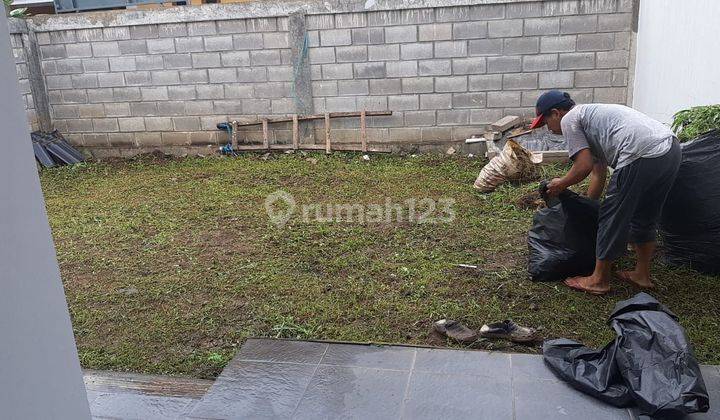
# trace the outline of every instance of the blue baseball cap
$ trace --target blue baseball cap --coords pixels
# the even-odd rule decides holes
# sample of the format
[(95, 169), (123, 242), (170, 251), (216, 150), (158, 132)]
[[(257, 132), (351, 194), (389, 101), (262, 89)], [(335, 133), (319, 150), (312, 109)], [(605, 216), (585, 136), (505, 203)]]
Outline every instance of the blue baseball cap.
[(530, 125), (530, 129), (534, 129), (545, 125), (544, 114), (559, 105), (571, 100), (570, 96), (568, 93), (557, 90), (552, 90), (542, 94), (538, 99), (536, 103), (536, 117)]

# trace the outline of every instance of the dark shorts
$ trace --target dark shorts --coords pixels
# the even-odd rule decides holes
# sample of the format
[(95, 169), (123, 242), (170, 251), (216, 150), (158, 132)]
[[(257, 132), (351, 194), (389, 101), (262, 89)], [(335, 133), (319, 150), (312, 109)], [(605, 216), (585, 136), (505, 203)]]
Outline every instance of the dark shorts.
[(656, 241), (656, 231), (664, 203), (676, 177), (681, 160), (681, 150), (676, 139), (668, 152), (661, 156), (653, 158), (642, 158), (614, 172), (609, 183), (607, 194), (600, 208), (596, 255), (599, 260), (615, 260), (623, 254), (628, 243), (643, 243)]

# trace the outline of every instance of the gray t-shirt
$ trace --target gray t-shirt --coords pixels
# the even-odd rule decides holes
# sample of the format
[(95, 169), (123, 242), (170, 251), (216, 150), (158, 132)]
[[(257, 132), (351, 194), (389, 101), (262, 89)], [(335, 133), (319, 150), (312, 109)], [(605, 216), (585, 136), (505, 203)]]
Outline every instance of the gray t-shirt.
[(661, 156), (670, 149), (674, 136), (669, 127), (631, 108), (622, 105), (610, 104), (585, 104), (575, 106), (562, 118), (561, 123), (562, 132), (568, 143), (569, 154), (572, 159), (581, 150), (589, 148), (595, 158), (606, 163), (612, 168), (619, 169), (630, 164), (640, 158), (649, 158)]

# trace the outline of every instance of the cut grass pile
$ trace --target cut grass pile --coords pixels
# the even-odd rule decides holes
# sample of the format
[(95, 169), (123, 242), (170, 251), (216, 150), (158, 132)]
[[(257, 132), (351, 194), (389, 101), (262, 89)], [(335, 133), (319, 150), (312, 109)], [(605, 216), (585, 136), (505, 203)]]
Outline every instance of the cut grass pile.
[[(476, 329), (484, 323), (511, 318), (522, 324), (541, 328), (546, 337), (569, 337), (593, 346), (603, 345), (614, 336), (605, 323), (615, 303), (636, 293), (627, 285), (616, 283), (609, 297), (593, 297), (574, 292), (557, 283), (536, 284), (529, 281), (526, 271), (526, 233), (531, 224), (533, 210), (517, 205), (537, 184), (505, 185), (493, 194), (479, 195), (471, 186), (484, 161), (442, 156), (373, 156), (369, 162), (354, 154), (317, 155), (281, 154), (264, 159), (256, 155), (228, 158), (161, 160), (146, 158), (125, 162), (98, 163), (42, 171), (41, 179), (83, 367), (154, 373), (187, 374), (203, 378), (216, 376), (247, 336), (260, 336), (424, 344), (432, 320), (455, 318)], [(455, 220), (450, 223), (338, 223), (304, 222), (297, 214), (281, 229), (270, 223), (265, 211), (264, 198), (279, 189), (290, 193), (298, 204), (384, 204), (387, 197), (397, 204), (409, 199), (454, 199)], [(656, 264), (653, 271), (659, 288), (654, 294), (681, 318), (703, 363), (720, 363), (720, 279)], [(500, 341), (479, 342), (480, 348), (536, 352), (538, 347), (513, 346)], [(483, 270), (474, 273), (454, 268), (455, 263), (479, 264)], [(546, 178), (562, 173), (563, 167), (544, 168)]]

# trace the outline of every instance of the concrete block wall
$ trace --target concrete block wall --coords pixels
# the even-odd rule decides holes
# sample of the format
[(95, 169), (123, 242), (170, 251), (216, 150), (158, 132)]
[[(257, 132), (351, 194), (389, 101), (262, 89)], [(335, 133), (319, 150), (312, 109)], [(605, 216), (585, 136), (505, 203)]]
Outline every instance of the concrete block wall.
[[(327, 13), (308, 7), (301, 57), (292, 57), (288, 15), (281, 3), (267, 8), (274, 16), (246, 5), (213, 5), (144, 12), (139, 18), (127, 12), (116, 12), (103, 19), (79, 19), (76, 14), (27, 24), (35, 30), (53, 124), (74, 143), (102, 154), (127, 154), (159, 148), (172, 151), (202, 148), (214, 150), (228, 138), (214, 127), (218, 122), (236, 119), (245, 121), (294, 113), (298, 99), (295, 90), (298, 60), (308, 59), (313, 113), (370, 110), (392, 110), (393, 116), (368, 118), (368, 139), (377, 145), (395, 149), (422, 146), (445, 148), (483, 130), (487, 124), (508, 114), (532, 116), (535, 99), (544, 90), (556, 88), (570, 92), (579, 103), (596, 102), (627, 103), (633, 1), (623, 0), (561, 0), (527, 1), (505, 0), (448, 1), (426, 0), (394, 4), (397, 10), (364, 10), (359, 2), (343, 2)], [(358, 119), (332, 120), (333, 141), (359, 143)], [(271, 131), (274, 142), (290, 142), (287, 124)], [(248, 141), (260, 141), (261, 133), (256, 130), (242, 133)], [(321, 124), (313, 123), (315, 137), (320, 142), (325, 137)]]
[[(569, 91), (580, 103), (597, 102), (626, 103), (632, 15), (631, 2), (582, 0), (578, 1), (533, 1), (310, 16), (308, 25), (315, 111), (393, 110), (394, 116), (373, 119), (374, 135), (387, 141), (408, 144), (438, 144), (461, 141), (473, 134), (481, 132), (485, 125), (509, 114), (534, 116), (534, 102), (542, 91), (555, 88)], [(343, 139), (357, 141), (356, 121), (346, 121), (350, 127)]]
[(217, 123), (234, 119), (253, 120), (263, 116), (287, 113), (292, 74), (287, 37), (287, 18), (272, 18), (177, 23), (67, 30), (36, 33), (55, 127), (76, 143), (91, 148), (150, 148), (217, 145), (227, 137), (215, 128)]
[(11, 33), (10, 38), (11, 46), (16, 65), (16, 70), (22, 96), (22, 101), (26, 107), (26, 114), (31, 128), (34, 132), (39, 129), (39, 123), (30, 87), (28, 63), (24, 46), (22, 33)]

